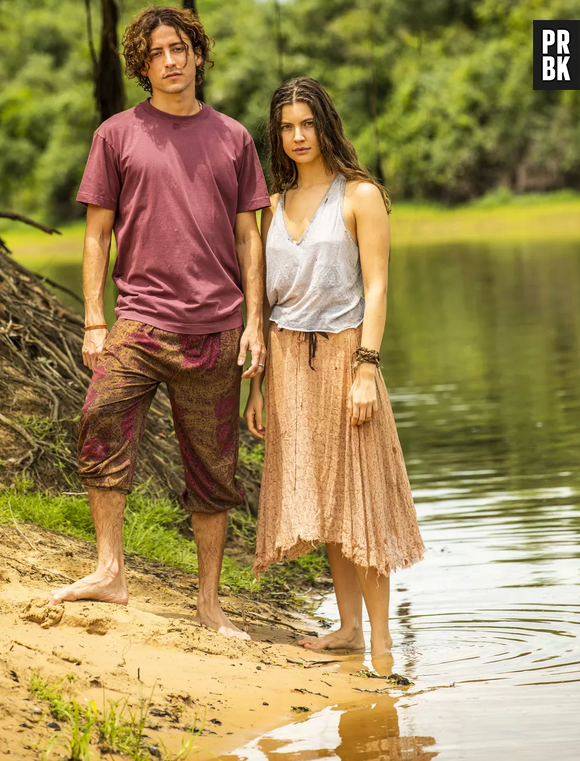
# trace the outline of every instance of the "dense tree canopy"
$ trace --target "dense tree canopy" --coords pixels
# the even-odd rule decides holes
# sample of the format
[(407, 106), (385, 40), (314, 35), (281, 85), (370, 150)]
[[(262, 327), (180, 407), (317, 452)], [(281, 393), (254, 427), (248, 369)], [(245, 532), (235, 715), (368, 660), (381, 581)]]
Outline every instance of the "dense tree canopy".
[[(198, 0), (197, 7), (208, 32), (216, 39), (216, 66), (206, 75), (206, 102), (243, 122), (250, 129), (264, 158), (264, 127), (271, 93), (282, 77), (307, 74), (319, 78), (332, 94), (361, 156), (373, 171), (381, 172), (394, 198), (424, 198), (450, 202), (464, 201), (503, 185), (519, 191), (577, 186), (580, 176), (580, 92), (532, 90), (532, 19), (571, 19), (580, 17), (580, 0), (405, 0), (256, 0)], [(81, 214), (73, 201), (98, 116), (94, 100), (93, 67), (88, 40), (85, 3), (74, 0), (0, 0), (0, 207), (38, 213), (54, 221)], [(121, 13), (119, 33), (144, 3), (136, 0), (118, 0)], [(94, 46), (99, 47), (102, 3), (91, 0)], [(126, 82), (127, 102), (131, 106), (146, 96), (133, 82)]]

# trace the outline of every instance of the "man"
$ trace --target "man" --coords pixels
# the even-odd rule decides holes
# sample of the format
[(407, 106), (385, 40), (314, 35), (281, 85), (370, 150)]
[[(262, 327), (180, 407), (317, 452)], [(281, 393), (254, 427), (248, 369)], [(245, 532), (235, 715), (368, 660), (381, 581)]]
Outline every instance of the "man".
[[(123, 560), (122, 523), (126, 494), (131, 492), (139, 441), (144, 430), (147, 412), (160, 381), (167, 383), (185, 474), (186, 488), (181, 497), (182, 506), (190, 513), (198, 551), (199, 577), (197, 620), (226, 636), (250, 639), (227, 619), (219, 604), (218, 591), (229, 509), (241, 503), (244, 489), (235, 479), (238, 451), (240, 377), (253, 377), (264, 368), (265, 351), (262, 326), (263, 262), (255, 211), (271, 204), (253, 141), (242, 125), (197, 100), (195, 92), (209, 58), (210, 39), (191, 11), (174, 8), (151, 8), (136, 16), (123, 37), (127, 76), (136, 78), (153, 97), (109, 119), (97, 129), (77, 199), (88, 206), (83, 262), (83, 282), (86, 310), (83, 361), (94, 372), (81, 416), (79, 440), (79, 474), (87, 490), (97, 537), (98, 566), (96, 572), (51, 594), (50, 603), (88, 599), (126, 604), (128, 596)], [(113, 275), (119, 291), (115, 324), (108, 334), (102, 308), (112, 229), (119, 249)], [(246, 296), (247, 328), (242, 332), (241, 300)], [(251, 352), (252, 366), (241, 374), (247, 350)]]

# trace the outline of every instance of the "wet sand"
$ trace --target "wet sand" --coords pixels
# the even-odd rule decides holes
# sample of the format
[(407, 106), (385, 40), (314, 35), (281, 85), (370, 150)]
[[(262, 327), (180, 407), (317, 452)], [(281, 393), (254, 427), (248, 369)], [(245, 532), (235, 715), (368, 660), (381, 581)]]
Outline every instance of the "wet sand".
[[(46, 704), (31, 696), (28, 687), (32, 672), (50, 680), (66, 680), (68, 674), (75, 676), (71, 691), (82, 706), (92, 699), (101, 710), (106, 701), (128, 699), (134, 708), (154, 691), (145, 734), (152, 745), (163, 744), (176, 755), (187, 732), (196, 722), (204, 728), (195, 746), (220, 756), (272, 729), (291, 722), (299, 715), (321, 711), (330, 703), (359, 700), (362, 678), (351, 673), (361, 667), (357, 659), (347, 671), (334, 669), (335, 663), (325, 663), (334, 656), (306, 652), (295, 644), (296, 637), (313, 630), (306, 618), (259, 603), (225, 597), (222, 602), (234, 621), (252, 634), (252, 643), (225, 638), (195, 623), (195, 587), (191, 576), (132, 558), (127, 562), (131, 599), (127, 607), (80, 601), (49, 608), (44, 601), (48, 590), (90, 570), (95, 558), (94, 547), (81, 541), (25, 525), (20, 527), (31, 545), (13, 528), (0, 528), (0, 754), (10, 753), (10, 759), (37, 759), (57, 730), (47, 725)], [(59, 758), (60, 751), (55, 746), (50, 757)], [(196, 759), (210, 758), (209, 752), (195, 755)], [(63, 735), (67, 729), (66, 722), (60, 722)]]

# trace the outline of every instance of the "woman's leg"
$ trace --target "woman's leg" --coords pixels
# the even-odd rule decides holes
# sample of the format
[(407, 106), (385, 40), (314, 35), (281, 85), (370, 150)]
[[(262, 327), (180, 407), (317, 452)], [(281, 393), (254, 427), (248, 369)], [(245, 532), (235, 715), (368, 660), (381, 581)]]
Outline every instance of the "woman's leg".
[(355, 566), (371, 626), (371, 655), (379, 656), (390, 652), (392, 645), (392, 639), (389, 630), (390, 575), (378, 575), (375, 569), (366, 569), (360, 566)]
[(297, 643), (311, 650), (334, 649), (364, 649), (364, 640), (362, 628), (362, 594), (356, 567), (353, 563), (344, 557), (339, 544), (326, 544), (341, 622), (340, 629), (321, 638), (304, 638)]

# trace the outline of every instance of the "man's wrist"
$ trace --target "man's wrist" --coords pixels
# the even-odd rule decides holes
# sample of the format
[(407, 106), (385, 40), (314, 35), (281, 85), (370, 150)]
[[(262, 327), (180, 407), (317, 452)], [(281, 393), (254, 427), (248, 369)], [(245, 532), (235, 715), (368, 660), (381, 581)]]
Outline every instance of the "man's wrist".
[(103, 312), (89, 312), (85, 312), (84, 322), (85, 326), (92, 325), (96, 325), (105, 324), (106, 322), (105, 316)]
[(248, 316), (247, 319), (246, 330), (250, 329), (249, 330), (253, 332), (259, 333), (263, 333), (263, 320), (261, 316), (257, 316), (253, 317)]

